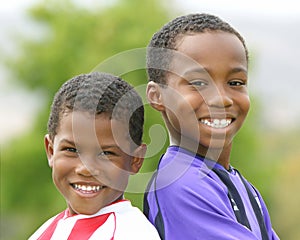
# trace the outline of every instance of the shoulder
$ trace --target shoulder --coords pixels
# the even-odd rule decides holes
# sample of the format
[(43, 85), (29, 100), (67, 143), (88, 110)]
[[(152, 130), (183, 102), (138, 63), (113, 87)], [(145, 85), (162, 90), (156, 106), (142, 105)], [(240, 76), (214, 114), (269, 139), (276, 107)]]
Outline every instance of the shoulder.
[(116, 212), (117, 229), (116, 230), (116, 239), (119, 239), (118, 236), (123, 239), (135, 239), (139, 238), (140, 239), (151, 240), (160, 239), (156, 229), (155, 228), (148, 220), (145, 216), (141, 211), (141, 210), (131, 205), (127, 204), (126, 209), (125, 208), (120, 212)]
[(214, 189), (223, 191), (227, 189), (219, 178), (208, 166), (212, 164), (210, 160), (206, 160), (199, 156), (184, 149), (173, 146), (174, 147), (169, 147), (165, 155), (161, 159), (157, 171), (151, 181), (151, 186), (149, 190), (159, 190), (164, 189), (161, 191), (177, 191), (201, 188), (206, 188), (207, 190)]
[(51, 224), (56, 218), (65, 213), (63, 212), (60, 213), (52, 217), (45, 222), (30, 236), (29, 240), (34, 240), (39, 238), (42, 234)]
[[(140, 209), (131, 205), (131, 202), (127, 200), (128, 201), (121, 202), (116, 204), (121, 205), (123, 206), (117, 211), (115, 211), (116, 217), (118, 222), (119, 221), (124, 226), (128, 226), (132, 225), (139, 226), (142, 228), (148, 228), (150, 225), (150, 229), (152, 225), (147, 219)], [(136, 224), (132, 224), (133, 221)]]
[[(160, 210), (163, 216), (169, 218), (176, 217), (177, 212), (173, 210), (179, 208), (182, 213), (199, 218), (199, 216), (204, 216), (208, 213), (214, 214), (217, 213), (224, 216), (230, 216), (230, 218), (234, 219), (234, 215), (228, 195), (227, 187), (224, 184), (214, 172), (210, 170), (191, 167), (181, 176), (173, 182), (166, 186), (160, 188), (160, 176), (157, 177), (156, 191), (151, 193), (149, 192), (150, 196), (148, 198), (149, 207), (153, 216), (153, 211), (158, 207), (157, 204), (158, 201)], [(156, 192), (157, 202), (154, 198)]]
[[(217, 195), (223, 195), (227, 196), (227, 188), (217, 175), (211, 170), (204, 166), (200, 167), (191, 165), (181, 173), (176, 176), (172, 176), (172, 178), (168, 178), (169, 181), (166, 181), (167, 176), (173, 173), (160, 172), (157, 174), (157, 178), (152, 181), (151, 190), (154, 190), (154, 184), (155, 186), (155, 191), (159, 192), (173, 195), (178, 193), (187, 194), (184, 196), (195, 195), (203, 195), (206, 197)], [(153, 183), (156, 181), (156, 184)]]

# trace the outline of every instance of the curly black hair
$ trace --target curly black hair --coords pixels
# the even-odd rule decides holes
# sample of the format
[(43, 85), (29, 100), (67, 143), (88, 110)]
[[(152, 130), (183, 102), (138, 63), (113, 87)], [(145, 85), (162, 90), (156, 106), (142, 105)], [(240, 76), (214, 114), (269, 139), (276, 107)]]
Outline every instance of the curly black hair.
[(176, 50), (178, 40), (187, 34), (201, 33), (208, 32), (213, 32), (218, 31), (230, 33), (236, 35), (242, 43), (244, 47), (247, 60), (248, 62), (248, 50), (246, 46), (245, 41), (241, 35), (229, 24), (218, 17), (210, 14), (202, 13), (197, 13), (195, 14), (190, 14), (178, 17), (169, 22), (165, 25), (157, 32), (153, 36), (150, 41), (147, 48), (147, 72), (149, 81), (153, 81), (162, 84), (166, 84), (166, 73), (171, 61), (172, 57), (171, 51), (164, 51), (164, 49)]
[(140, 145), (142, 141), (144, 118), (144, 108), (142, 100), (139, 94), (135, 91), (133, 87), (120, 78), (107, 73), (94, 72), (89, 74), (82, 74), (74, 77), (63, 84), (54, 97), (48, 122), (48, 132), (52, 141), (57, 133), (58, 127), (63, 114), (73, 111), (84, 111), (94, 115), (102, 113), (108, 114), (111, 118), (123, 121), (127, 124), (129, 121), (129, 133), (132, 140), (135, 144)]

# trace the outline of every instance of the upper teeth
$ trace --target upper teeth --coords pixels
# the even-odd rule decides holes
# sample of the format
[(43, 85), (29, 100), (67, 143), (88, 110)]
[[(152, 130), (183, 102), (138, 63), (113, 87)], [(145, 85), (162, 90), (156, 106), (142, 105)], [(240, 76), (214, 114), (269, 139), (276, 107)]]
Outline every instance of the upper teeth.
[(201, 122), (204, 124), (214, 128), (224, 128), (228, 126), (232, 121), (232, 119), (201, 119)]
[(74, 188), (77, 190), (86, 191), (98, 191), (104, 187), (102, 186), (94, 186), (86, 185), (74, 184)]

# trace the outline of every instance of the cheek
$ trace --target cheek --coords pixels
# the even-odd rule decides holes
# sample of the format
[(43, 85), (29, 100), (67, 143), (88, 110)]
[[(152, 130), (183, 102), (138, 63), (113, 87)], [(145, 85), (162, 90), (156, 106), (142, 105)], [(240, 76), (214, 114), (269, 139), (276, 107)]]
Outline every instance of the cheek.
[(250, 99), (248, 95), (243, 98), (240, 98), (244, 101), (241, 101), (241, 105), (240, 103), (241, 108), (245, 115), (247, 115), (249, 111), (250, 107)]
[(55, 161), (53, 162), (52, 173), (52, 179), (54, 184), (59, 191), (63, 194), (64, 194), (64, 191), (65, 187), (63, 187), (63, 183), (66, 182), (63, 180), (67, 174), (66, 172), (66, 168), (62, 166), (63, 165), (59, 163), (59, 164)]
[(101, 165), (101, 170), (102, 174), (106, 176), (107, 180), (108, 178), (110, 182), (116, 182), (120, 180), (126, 180), (129, 176), (131, 172), (131, 166), (129, 161), (126, 160), (128, 159), (122, 159), (121, 162), (123, 163), (110, 162), (104, 165)]
[(184, 97), (180, 96), (177, 98), (170, 99), (168, 108), (166, 108), (166, 116), (171, 125), (179, 131), (179, 130), (184, 128), (187, 127), (189, 128), (193, 126), (197, 126), (198, 122), (196, 113), (198, 109), (201, 105), (203, 101), (202, 97), (197, 93), (198, 94), (188, 94)]
[(198, 111), (201, 107), (203, 102), (203, 98), (198, 93), (196, 94), (190, 94), (188, 95), (184, 98), (180, 99), (180, 101), (174, 101), (173, 105), (175, 105), (176, 109), (177, 110), (173, 111), (177, 113), (178, 120), (179, 119), (185, 123), (188, 121), (192, 121), (195, 123), (197, 123), (197, 115), (196, 115)]
[(106, 173), (106, 177), (109, 184), (108, 184), (112, 189), (120, 191), (124, 191), (127, 186), (130, 173), (130, 171), (126, 169), (126, 170), (116, 167), (114, 169), (110, 169), (112, 170), (108, 173)]
[(52, 175), (54, 179), (59, 179), (63, 177), (69, 173), (72, 168), (72, 164), (70, 164), (70, 161), (61, 160), (57, 159), (54, 159), (52, 167)]

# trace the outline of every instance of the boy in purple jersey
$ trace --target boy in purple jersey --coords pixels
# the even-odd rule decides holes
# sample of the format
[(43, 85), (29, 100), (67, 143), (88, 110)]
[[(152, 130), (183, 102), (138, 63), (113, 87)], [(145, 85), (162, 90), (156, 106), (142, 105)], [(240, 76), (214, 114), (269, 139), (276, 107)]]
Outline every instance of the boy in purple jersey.
[(259, 192), (235, 169), (230, 164), (230, 154), (234, 137), (241, 127), (247, 115), (250, 105), (247, 86), (248, 82), (248, 51), (244, 40), (240, 34), (227, 23), (215, 16), (207, 14), (192, 14), (176, 18), (161, 28), (152, 38), (148, 46), (147, 57), (147, 68), (149, 80), (147, 88), (147, 98), (152, 107), (161, 113), (169, 133), (170, 141), (170, 146), (160, 160), (157, 171), (150, 182), (144, 200), (144, 212), (158, 230), (162, 239), (173, 240), (192, 239), (215, 240), (260, 240), (279, 239), (273, 230), (267, 208)]

